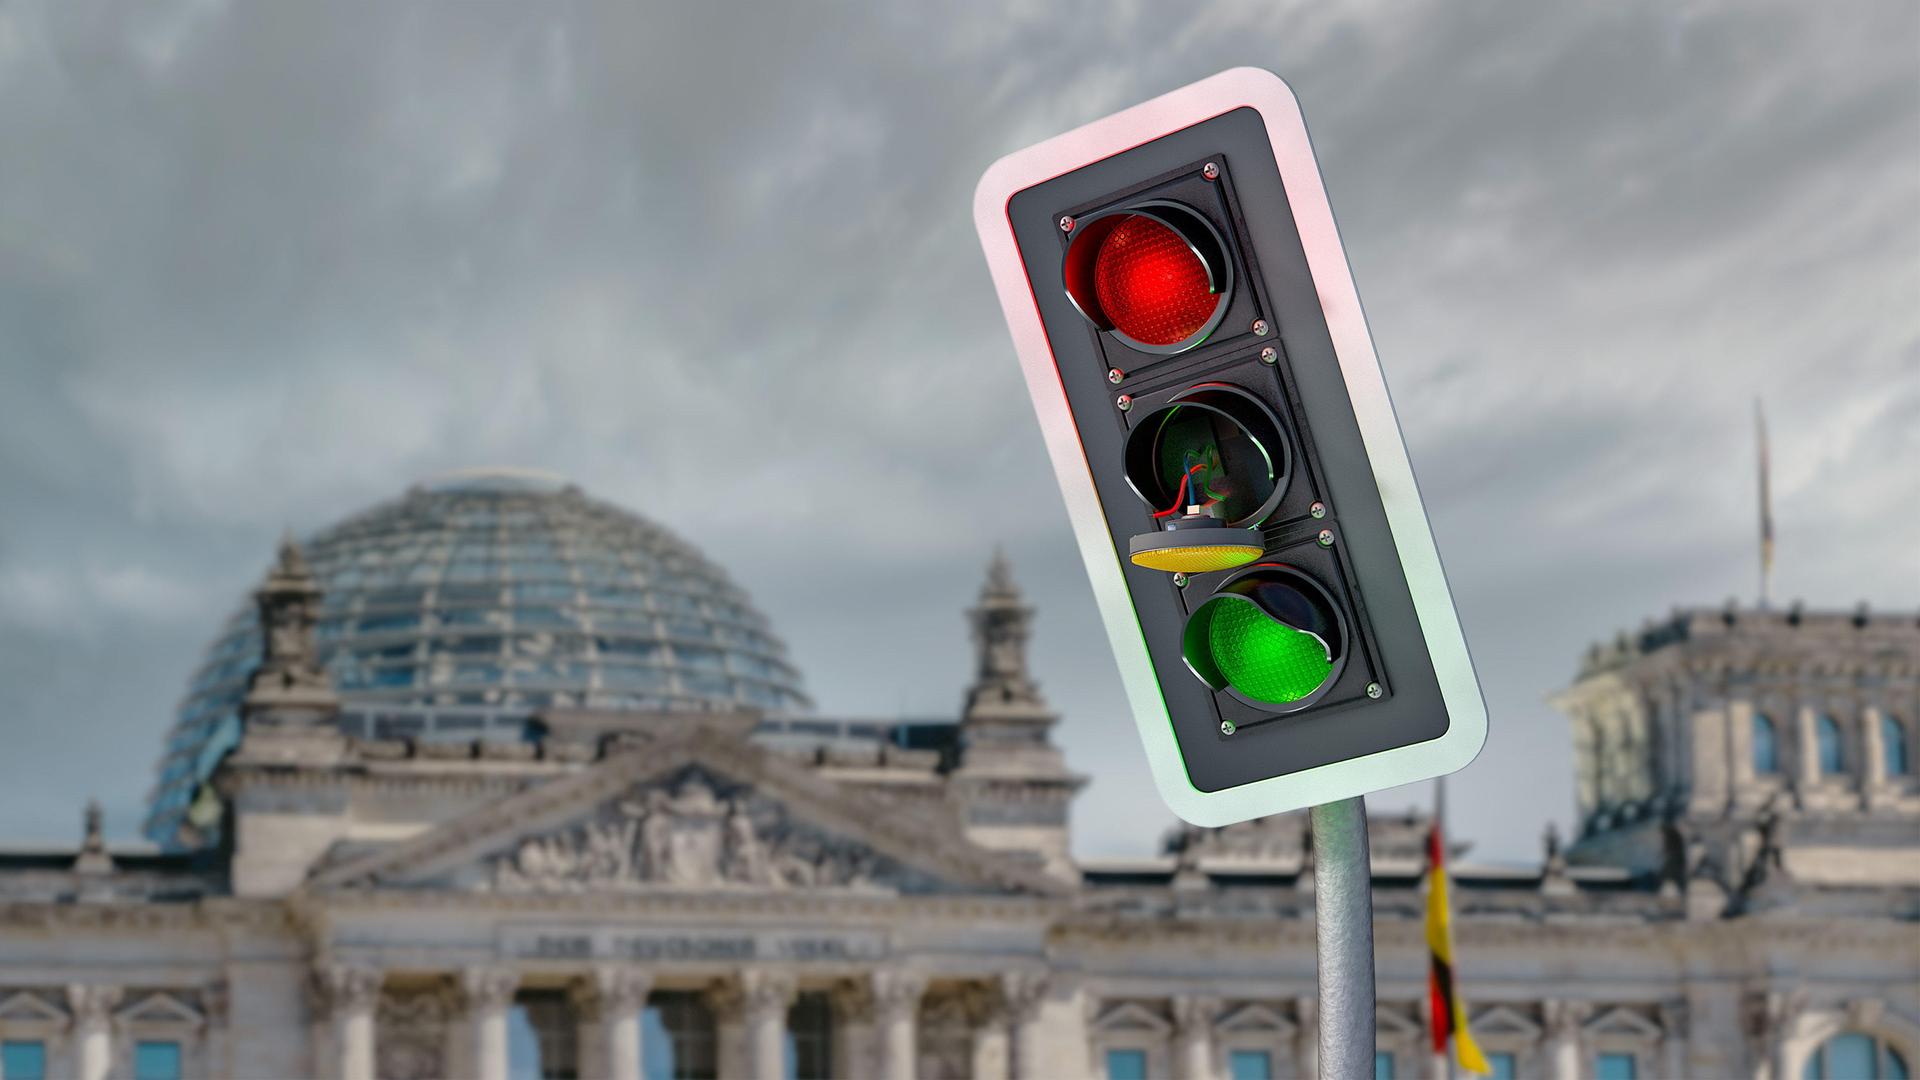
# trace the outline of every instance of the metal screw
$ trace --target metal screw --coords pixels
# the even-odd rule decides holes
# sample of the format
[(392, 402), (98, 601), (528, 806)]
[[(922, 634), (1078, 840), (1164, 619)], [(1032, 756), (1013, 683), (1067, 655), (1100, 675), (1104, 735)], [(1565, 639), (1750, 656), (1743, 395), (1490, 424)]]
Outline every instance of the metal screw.
[(1381, 697), (1383, 693), (1383, 689), (1380, 684), (1376, 682), (1367, 684), (1366, 693), (1369, 698), (1377, 699)]
[(1132, 406), (1132, 399), (1130, 395), (1121, 394), (1117, 397), (1116, 404), (1119, 410), (1123, 412), (1129, 411)]
[(1172, 579), (1174, 584), (1178, 587), (1184, 588), (1188, 582), (1188, 576), (1184, 573), (1176, 572)]
[(1252, 323), (1251, 330), (1257, 336), (1264, 336), (1268, 333), (1269, 329), (1268, 323), (1263, 319), (1257, 319)]
[(1209, 181), (1213, 181), (1218, 179), (1220, 175), (1220, 169), (1217, 163), (1213, 162), (1207, 162), (1203, 167), (1201, 171), (1204, 178)]
[(1324, 503), (1315, 501), (1310, 507), (1310, 512), (1311, 516), (1317, 519), (1326, 517), (1327, 509)]
[(1108, 381), (1112, 384), (1117, 385), (1123, 381), (1124, 377), (1124, 373), (1118, 368), (1113, 368), (1107, 373)]
[(1259, 355), (1261, 362), (1268, 365), (1272, 365), (1276, 363), (1278, 354), (1275, 348), (1270, 346), (1262, 349)]
[(1330, 530), (1321, 530), (1318, 535), (1317, 539), (1320, 546), (1327, 547), (1331, 547), (1334, 542), (1334, 533)]
[(1220, 726), (1220, 730), (1223, 735), (1230, 736), (1234, 734), (1237, 729), (1235, 724), (1230, 720), (1222, 720)]
[(1072, 216), (1064, 215), (1058, 219), (1058, 226), (1062, 232), (1071, 232), (1075, 224), (1075, 220)]

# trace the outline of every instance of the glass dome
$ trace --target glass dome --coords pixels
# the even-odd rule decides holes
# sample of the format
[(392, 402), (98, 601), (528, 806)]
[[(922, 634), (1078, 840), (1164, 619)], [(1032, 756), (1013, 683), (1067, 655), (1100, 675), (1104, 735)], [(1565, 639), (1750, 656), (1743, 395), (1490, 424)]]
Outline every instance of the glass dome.
[[(525, 739), (528, 719), (547, 706), (671, 711), (754, 708), (773, 716), (804, 714), (811, 708), (783, 645), (743, 591), (689, 545), (640, 517), (589, 497), (557, 477), (525, 470), (476, 470), (442, 476), (305, 540), (304, 551), (324, 594), (315, 637), (343, 705), (342, 727), (353, 736)], [(239, 737), (239, 704), (261, 648), (251, 597), (232, 615), (195, 675), (168, 741), (150, 803), (146, 833), (170, 847), (195, 788)]]

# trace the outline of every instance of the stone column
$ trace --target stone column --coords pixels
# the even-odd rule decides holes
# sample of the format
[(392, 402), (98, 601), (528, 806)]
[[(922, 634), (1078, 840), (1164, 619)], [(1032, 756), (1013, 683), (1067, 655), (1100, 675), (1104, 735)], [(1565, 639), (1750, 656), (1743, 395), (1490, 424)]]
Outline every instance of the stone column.
[(1545, 1055), (1550, 1076), (1555, 1080), (1581, 1080), (1584, 1074), (1583, 1063), (1583, 1026), (1592, 1010), (1587, 1003), (1554, 1000), (1543, 1003), (1543, 1014), (1546, 1028)]
[(1872, 810), (1882, 801), (1890, 785), (1886, 769), (1886, 750), (1882, 736), (1883, 712), (1880, 708), (1871, 706), (1860, 711), (1862, 751), (1858, 773), (1860, 779), (1859, 788), (1862, 809)]
[(317, 970), (314, 975), (315, 996), (326, 1009), (333, 1047), (333, 1065), (342, 1080), (373, 1080), (375, 1073), (375, 1010), (383, 978), (378, 970), (368, 966), (337, 964)]
[(750, 969), (739, 974), (747, 1038), (749, 1074), (754, 1080), (783, 1080), (787, 1018), (797, 989), (794, 977), (786, 972)]
[(706, 1002), (714, 1017), (717, 1048), (717, 1071), (720, 1076), (732, 1078), (747, 1076), (750, 1066), (748, 1049), (745, 1045), (744, 1015), (745, 1001), (743, 989), (738, 979), (720, 979), (711, 984), (705, 994)]
[(489, 967), (472, 967), (462, 972), (461, 986), (466, 1002), (472, 1060), (476, 1080), (506, 1080), (508, 1069), (508, 1014), (519, 979), (518, 973), (510, 969)]
[(1795, 713), (1795, 730), (1797, 746), (1795, 747), (1796, 785), (1803, 803), (1807, 793), (1816, 789), (1821, 779), (1815, 712), (1812, 708), (1798, 708)]
[(874, 972), (871, 983), (878, 1031), (880, 1080), (914, 1080), (917, 1064), (916, 1030), (920, 1000), (926, 988), (926, 978), (918, 973), (895, 970)]
[(73, 1019), (76, 1080), (107, 1080), (113, 1064), (112, 1013), (123, 996), (119, 987), (75, 984), (67, 987), (67, 997)]
[(1661, 1003), (1659, 1007), (1659, 1019), (1662, 1030), (1661, 1053), (1661, 1067), (1665, 1075), (1678, 1078), (1693, 1074), (1688, 1061), (1687, 1045), (1688, 1041), (1688, 1010), (1684, 1000)]
[(1174, 1046), (1175, 1050), (1174, 1073), (1181, 1080), (1214, 1080), (1213, 1024), (1221, 1003), (1215, 998), (1188, 995), (1172, 998), (1171, 1009), (1175, 1026)]
[(874, 1001), (871, 989), (864, 980), (844, 979), (835, 983), (830, 993), (834, 1023), (832, 1053), (833, 1070), (837, 1075), (866, 1078), (876, 1075), (877, 1063), (874, 1044)]
[(1001, 976), (1001, 993), (1006, 1004), (1009, 1027), (1010, 1059), (1012, 1080), (1044, 1080), (1045, 1071), (1041, 1063), (1042, 1024), (1041, 1017), (1049, 989), (1048, 975), (1043, 972), (1011, 972)]
[(1800, 1020), (1805, 1010), (1807, 996), (1804, 990), (1775, 990), (1754, 994), (1749, 1001), (1750, 1030), (1756, 1044), (1755, 1057), (1764, 1063), (1765, 1074), (1775, 1080), (1792, 1080), (1796, 1076), (1790, 1068), (1792, 1062), (1802, 1057), (1811, 1047), (1801, 1046)]
[(641, 1016), (652, 985), (652, 974), (637, 968), (610, 966), (597, 967), (574, 987), (574, 1003), (580, 1024), (579, 1046), (584, 1050), (591, 1049), (596, 1057), (583, 1063), (581, 1073), (616, 1080), (641, 1080), (643, 1060)]
[(1295, 999), (1295, 1052), (1298, 1076), (1305, 1078), (1318, 1077), (1318, 996), (1302, 996)]
[(972, 1045), (973, 1080), (1010, 1080), (1010, 1027), (1007, 1012), (999, 1002), (995, 1001), (974, 1020)]
[(201, 992), (207, 1019), (204, 1049), (206, 1067), (215, 1076), (231, 1076), (234, 1072), (232, 1065), (232, 1048), (229, 988), (223, 981)]

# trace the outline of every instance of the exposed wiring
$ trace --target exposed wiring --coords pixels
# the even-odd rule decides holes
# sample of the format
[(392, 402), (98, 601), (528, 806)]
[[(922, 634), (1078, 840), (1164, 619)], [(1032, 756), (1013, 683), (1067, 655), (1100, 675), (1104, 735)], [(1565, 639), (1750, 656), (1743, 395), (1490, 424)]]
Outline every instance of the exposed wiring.
[(1205, 462), (1191, 466), (1184, 474), (1176, 491), (1173, 505), (1166, 510), (1154, 513), (1153, 518), (1159, 519), (1171, 516), (1179, 511), (1186, 505), (1185, 500), (1194, 473), (1206, 468)]

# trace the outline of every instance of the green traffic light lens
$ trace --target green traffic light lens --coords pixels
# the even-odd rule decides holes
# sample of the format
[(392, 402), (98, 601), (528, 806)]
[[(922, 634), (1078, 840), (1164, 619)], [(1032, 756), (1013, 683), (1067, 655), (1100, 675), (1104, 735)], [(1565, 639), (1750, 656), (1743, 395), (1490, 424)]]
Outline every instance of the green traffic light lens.
[(1333, 665), (1327, 645), (1314, 635), (1279, 622), (1248, 601), (1223, 599), (1208, 625), (1207, 640), (1212, 659), (1227, 683), (1243, 694), (1258, 701), (1280, 704), (1295, 702), (1317, 691), (1331, 676)]
[(1321, 700), (1339, 678), (1345, 664), (1348, 642), (1347, 620), (1342, 609), (1318, 581), (1293, 566), (1263, 562), (1235, 574), (1193, 612), (1183, 633), (1182, 652), (1189, 669), (1213, 690), (1272, 714), (1298, 712)]

